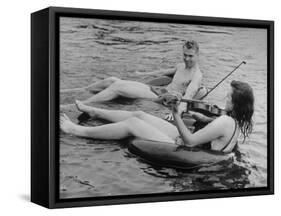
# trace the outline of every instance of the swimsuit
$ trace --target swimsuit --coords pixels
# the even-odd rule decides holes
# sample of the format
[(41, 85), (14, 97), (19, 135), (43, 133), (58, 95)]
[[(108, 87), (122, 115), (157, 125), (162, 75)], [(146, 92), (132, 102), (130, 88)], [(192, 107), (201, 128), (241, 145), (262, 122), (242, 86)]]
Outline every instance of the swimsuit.
[(150, 86), (150, 90), (158, 96), (164, 95), (164, 94), (168, 93), (168, 89), (167, 91), (166, 87), (156, 86)]
[[(237, 123), (235, 120), (235, 128), (231, 137), (229, 141), (220, 151), (223, 152), (231, 143), (236, 132), (237, 128)], [(212, 147), (211, 142), (206, 143), (202, 144), (201, 144), (197, 146), (198, 148), (206, 150), (212, 150)], [(205, 126), (206, 126), (206, 123), (203, 123), (198, 121), (194, 123), (195, 130), (193, 131), (195, 132), (201, 129)], [(183, 142), (183, 141), (179, 135), (176, 139), (176, 144), (181, 145), (185, 144)], [(238, 143), (237, 141), (234, 146), (232, 152), (235, 149)]]
[[(168, 87), (160, 86), (152, 86), (151, 84), (150, 89), (153, 93), (154, 93), (159, 97), (163, 96), (163, 95), (168, 93), (176, 96), (180, 98), (185, 94), (185, 92), (183, 93), (176, 91), (170, 91), (166, 88)], [(199, 87), (195, 95), (203, 89), (206, 88), (202, 86), (200, 87)]]
[(158, 96), (160, 97), (161, 96), (168, 93), (174, 95), (178, 97), (182, 97), (185, 93), (187, 88), (189, 85), (191, 81), (189, 81), (185, 82), (177, 83), (173, 82), (171, 83), (167, 86), (150, 86), (150, 90)]

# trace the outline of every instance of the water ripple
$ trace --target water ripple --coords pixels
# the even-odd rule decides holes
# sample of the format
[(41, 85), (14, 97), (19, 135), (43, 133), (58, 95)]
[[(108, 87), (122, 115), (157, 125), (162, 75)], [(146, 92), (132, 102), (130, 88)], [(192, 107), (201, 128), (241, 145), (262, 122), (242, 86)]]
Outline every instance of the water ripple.
[[(152, 78), (134, 76), (134, 70), (151, 71), (164, 67), (169, 68), (182, 61), (182, 42), (189, 38), (196, 39), (200, 45), (200, 62), (204, 77), (203, 84), (212, 87), (238, 64), (244, 59), (248, 64), (236, 71), (207, 98), (211, 102), (218, 103), (222, 102), (231, 80), (241, 80), (249, 82), (253, 88), (256, 98), (253, 135), (244, 143), (240, 139), (239, 150), (234, 161), (227, 163), (214, 165), (193, 170), (184, 171), (154, 166), (128, 152), (125, 141), (114, 141), (85, 139), (60, 133), (60, 194), (62, 198), (83, 197), (168, 192), (199, 191), (204, 190), (245, 188), (265, 186), (267, 182), (267, 107), (266, 84), (267, 74), (266, 31), (259, 29), (190, 25), (167, 23), (133, 22), (113, 20), (66, 18), (62, 18), (61, 23), (60, 39), (61, 49), (60, 69), (61, 104), (73, 103), (75, 99), (85, 99), (93, 93), (82, 91), (73, 93), (69, 89), (80, 88), (107, 77), (113, 76), (145, 82)], [(107, 103), (93, 105), (100, 108), (130, 110), (142, 110), (161, 117), (170, 111), (158, 104), (141, 100), (125, 100), (121, 98)], [(95, 119), (79, 118), (80, 114), (73, 106), (63, 110), (75, 122), (88, 126), (98, 126), (106, 123)]]

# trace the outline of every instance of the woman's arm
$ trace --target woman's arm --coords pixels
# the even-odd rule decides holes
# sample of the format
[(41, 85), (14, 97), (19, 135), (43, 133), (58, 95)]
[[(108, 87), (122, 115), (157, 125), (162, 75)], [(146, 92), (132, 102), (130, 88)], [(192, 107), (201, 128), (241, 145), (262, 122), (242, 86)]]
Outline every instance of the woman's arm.
[[(194, 97), (198, 90), (201, 84), (202, 78), (202, 74), (199, 68), (193, 76), (191, 81), (186, 90), (184, 96), (183, 94), (183, 99), (192, 99)], [(180, 114), (185, 111), (186, 106), (187, 105), (183, 102), (179, 104), (179, 112)]]
[(210, 142), (220, 137), (225, 135), (225, 131), (226, 125), (228, 125), (227, 121), (228, 121), (227, 117), (222, 116), (216, 119), (207, 125), (207, 126), (193, 134), (188, 130), (177, 111), (177, 110), (173, 109), (173, 113), (175, 122), (178, 130), (184, 142), (187, 146), (194, 146)]
[(176, 126), (182, 139), (183, 139), (184, 143), (189, 144), (187, 145), (191, 146), (192, 140), (191, 141), (192, 134), (187, 128), (184, 123), (180, 116), (180, 115), (177, 111), (173, 110), (173, 115), (175, 123)]
[(203, 114), (197, 112), (189, 111), (189, 112), (193, 118), (197, 121), (208, 123), (212, 122), (215, 118), (216, 120), (216, 117), (209, 117)]

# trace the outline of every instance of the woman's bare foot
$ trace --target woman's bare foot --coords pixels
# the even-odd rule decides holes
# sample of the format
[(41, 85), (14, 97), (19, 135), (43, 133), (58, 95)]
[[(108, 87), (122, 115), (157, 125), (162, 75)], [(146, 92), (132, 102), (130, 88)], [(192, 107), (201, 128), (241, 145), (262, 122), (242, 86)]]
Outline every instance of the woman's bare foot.
[(63, 132), (67, 133), (74, 134), (75, 129), (76, 125), (76, 124), (73, 123), (66, 114), (62, 114), (60, 117), (60, 127)]
[(82, 103), (81, 101), (77, 100), (75, 102), (76, 106), (79, 111), (84, 112), (88, 114), (92, 117), (95, 117), (96, 116), (95, 109), (95, 108), (88, 106)]

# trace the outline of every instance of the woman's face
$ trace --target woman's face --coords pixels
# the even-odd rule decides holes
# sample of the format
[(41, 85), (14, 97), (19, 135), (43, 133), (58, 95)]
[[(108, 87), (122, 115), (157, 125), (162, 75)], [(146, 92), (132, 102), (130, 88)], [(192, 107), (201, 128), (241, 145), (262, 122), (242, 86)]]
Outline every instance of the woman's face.
[(227, 94), (226, 99), (225, 110), (227, 111), (231, 111), (233, 107), (232, 98), (233, 89), (231, 87), (229, 91)]

